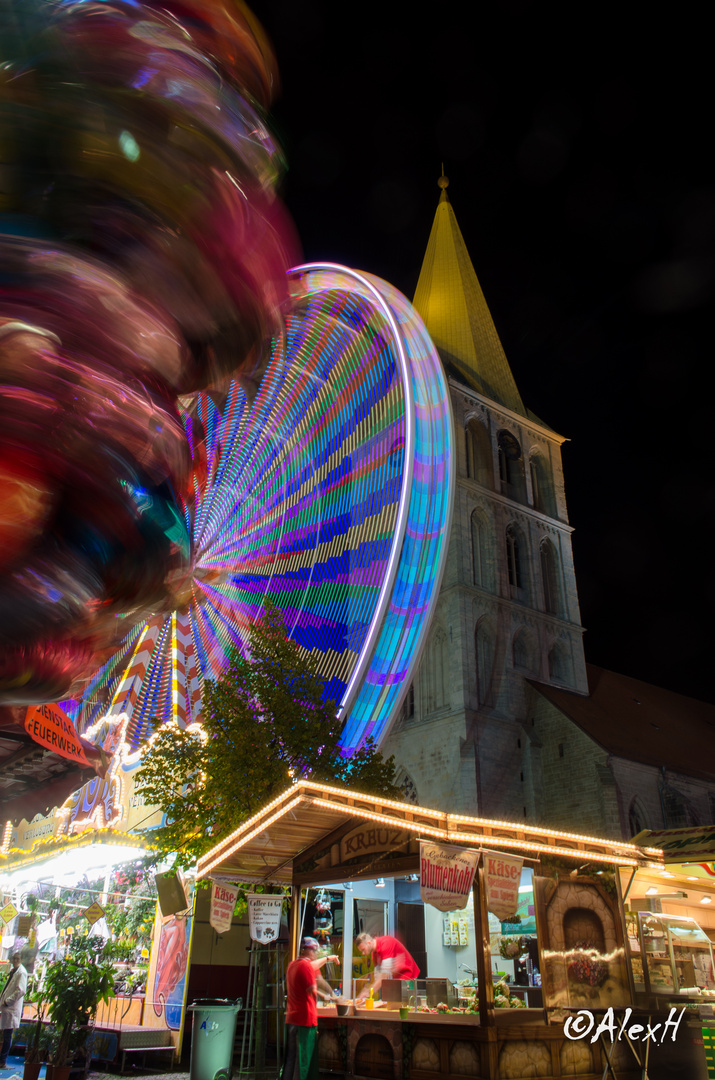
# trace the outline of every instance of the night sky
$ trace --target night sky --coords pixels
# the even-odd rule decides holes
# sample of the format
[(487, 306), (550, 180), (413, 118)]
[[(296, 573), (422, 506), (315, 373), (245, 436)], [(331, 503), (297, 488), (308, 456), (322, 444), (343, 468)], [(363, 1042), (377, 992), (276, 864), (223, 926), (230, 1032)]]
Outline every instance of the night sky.
[(412, 298), (438, 199), (437, 177), (444, 161), (452, 204), (523, 398), (534, 412), (568, 439), (563, 455), (587, 658), (596, 664), (715, 703), (711, 669), (713, 493), (709, 376), (712, 351), (709, 314), (714, 291), (715, 189), (709, 162), (712, 152), (707, 30), (673, 9), (640, 8), (638, 18), (625, 7), (448, 1), (428, 8), (398, 0), (348, 5), (319, 0), (300, 3), (266, 0), (253, 6), (276, 47), (283, 86), (272, 117), (289, 163), (283, 193), (301, 236), (306, 260), (339, 261), (384, 277)]

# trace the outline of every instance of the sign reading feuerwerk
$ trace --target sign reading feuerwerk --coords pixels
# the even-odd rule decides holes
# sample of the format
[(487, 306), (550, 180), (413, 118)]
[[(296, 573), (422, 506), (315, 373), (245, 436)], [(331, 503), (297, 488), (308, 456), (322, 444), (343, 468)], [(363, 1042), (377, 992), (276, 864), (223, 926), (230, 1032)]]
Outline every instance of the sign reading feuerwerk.
[(212, 881), (210, 912), (210, 924), (217, 933), (221, 934), (230, 930), (238, 892), (238, 887), (221, 882)]
[(467, 905), (475, 874), (479, 855), (479, 851), (420, 841), (420, 887), (422, 900), (442, 911), (452, 911), (462, 909)]
[(518, 894), (523, 858), (485, 850), (483, 851), (487, 905), (488, 910), (501, 920), (516, 912), (518, 904)]
[(89, 764), (71, 719), (58, 705), (49, 703), (29, 707), (25, 717), (25, 729), (34, 741), (61, 756), (85, 766)]
[(250, 938), (258, 942), (268, 942), (276, 940), (279, 935), (282, 906), (283, 901), (281, 896), (276, 896), (256, 894), (248, 894), (249, 924), (249, 930)]

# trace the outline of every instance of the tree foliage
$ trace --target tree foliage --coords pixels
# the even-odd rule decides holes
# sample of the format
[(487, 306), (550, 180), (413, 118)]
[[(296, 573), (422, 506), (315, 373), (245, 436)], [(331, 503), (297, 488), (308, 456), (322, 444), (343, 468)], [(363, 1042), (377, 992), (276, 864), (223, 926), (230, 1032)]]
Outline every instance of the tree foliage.
[(384, 759), (370, 740), (350, 759), (342, 757), (338, 744), (340, 729), (334, 704), (323, 700), (324, 684), (313, 662), (288, 638), (279, 610), (268, 603), (263, 618), (250, 625), (247, 656), (234, 649), (221, 679), (204, 684), (202, 724), (182, 731), (177, 724), (162, 725), (154, 734), (144, 755), (137, 786), (148, 802), (160, 807), (168, 817), (154, 837), (164, 850), (178, 852), (182, 865), (187, 865), (301, 776), (399, 800), (403, 791), (394, 785), (394, 758)]

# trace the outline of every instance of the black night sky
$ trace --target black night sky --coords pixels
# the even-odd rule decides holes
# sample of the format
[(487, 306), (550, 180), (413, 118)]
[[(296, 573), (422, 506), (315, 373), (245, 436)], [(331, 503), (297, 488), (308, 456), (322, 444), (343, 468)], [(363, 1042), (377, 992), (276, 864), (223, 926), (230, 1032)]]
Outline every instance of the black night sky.
[(273, 118), (289, 163), (283, 194), (296, 222), (306, 258), (340, 262), (378, 274), (412, 297), (437, 202), (441, 161), (450, 179), (449, 195), (522, 395), (529, 408), (571, 441), (563, 451), (587, 657), (593, 663), (713, 702), (711, 672), (713, 484), (707, 359), (711, 356), (709, 311), (714, 291), (715, 203), (707, 104), (711, 99), (705, 30), (668, 9), (612, 7), (519, 2), (485, 4), (455, 0), (426, 8), (400, 0), (341, 5), (332, 0), (256, 0), (253, 6), (276, 47), (283, 85)]

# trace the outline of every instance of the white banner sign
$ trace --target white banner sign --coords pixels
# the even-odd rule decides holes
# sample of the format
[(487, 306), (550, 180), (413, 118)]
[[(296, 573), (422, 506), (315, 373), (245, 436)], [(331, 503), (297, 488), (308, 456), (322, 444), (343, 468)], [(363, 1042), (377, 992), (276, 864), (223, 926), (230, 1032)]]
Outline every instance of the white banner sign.
[(222, 934), (230, 929), (238, 891), (238, 887), (221, 882), (213, 881), (212, 886), (210, 912), (210, 924), (218, 934)]
[(502, 921), (517, 911), (519, 887), (523, 858), (485, 850), (483, 852), (488, 910)]
[(279, 935), (283, 898), (278, 896), (255, 894), (247, 894), (249, 913), (249, 928), (250, 938), (258, 942), (268, 942), (276, 940)]
[(478, 851), (421, 841), (420, 846), (420, 880), (422, 901), (444, 911), (453, 911), (462, 909), (467, 905), (474, 878), (479, 855)]

